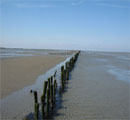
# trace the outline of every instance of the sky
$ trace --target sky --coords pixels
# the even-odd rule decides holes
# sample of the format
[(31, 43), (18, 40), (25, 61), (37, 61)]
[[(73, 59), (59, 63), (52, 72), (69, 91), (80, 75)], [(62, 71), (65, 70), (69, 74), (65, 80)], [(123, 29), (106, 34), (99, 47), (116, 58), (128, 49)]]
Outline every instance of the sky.
[(71, 49), (76, 50), (103, 51), (109, 51), (126, 52), (130, 51), (130, 30), (129, 32), (130, 24), (130, 11), (129, 13), (130, 7), (130, 0), (0, 0), (0, 47), (19, 48), (25, 48), (48, 49)]

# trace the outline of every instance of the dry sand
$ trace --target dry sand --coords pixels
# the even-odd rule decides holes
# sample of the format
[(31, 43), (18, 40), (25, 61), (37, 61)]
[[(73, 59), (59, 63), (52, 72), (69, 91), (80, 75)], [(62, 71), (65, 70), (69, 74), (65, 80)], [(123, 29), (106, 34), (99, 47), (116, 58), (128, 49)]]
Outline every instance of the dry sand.
[(46, 72), (57, 64), (65, 60), (66, 57), (55, 56), (51, 56), (43, 55), (45, 56), (40, 56), (22, 57), (14, 58), (0, 59), (0, 85), (0, 98), (2, 98), (26, 86), (33, 84), (38, 76), (45, 73)]

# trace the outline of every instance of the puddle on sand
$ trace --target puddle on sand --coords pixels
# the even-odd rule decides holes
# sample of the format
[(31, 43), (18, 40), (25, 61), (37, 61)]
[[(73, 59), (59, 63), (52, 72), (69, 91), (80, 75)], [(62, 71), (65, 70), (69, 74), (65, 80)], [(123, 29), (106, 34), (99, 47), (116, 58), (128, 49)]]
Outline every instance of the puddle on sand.
[(119, 80), (121, 80), (125, 81), (130, 82), (130, 71), (122, 69), (120, 69), (114, 66), (110, 65), (106, 65), (107, 68), (109, 68), (108, 72), (113, 75)]
[(59, 86), (60, 84), (60, 70), (61, 66), (65, 64), (71, 57), (68, 57), (65, 61), (57, 65), (53, 68), (49, 70), (46, 74), (42, 75), (39, 76), (34, 84), (26, 87), (16, 92), (15, 92), (8, 96), (0, 100), (0, 110), (1, 116), (0, 114), (0, 119), (7, 119), (5, 120), (12, 119), (21, 119), (25, 116), (34, 111), (34, 99), (33, 94), (30, 93), (30, 90), (36, 90), (38, 93), (38, 100), (40, 100), (40, 96), (41, 96), (43, 91), (43, 87), (44, 81), (48, 79), (51, 75), (55, 75), (54, 74), (57, 69), (56, 79)]

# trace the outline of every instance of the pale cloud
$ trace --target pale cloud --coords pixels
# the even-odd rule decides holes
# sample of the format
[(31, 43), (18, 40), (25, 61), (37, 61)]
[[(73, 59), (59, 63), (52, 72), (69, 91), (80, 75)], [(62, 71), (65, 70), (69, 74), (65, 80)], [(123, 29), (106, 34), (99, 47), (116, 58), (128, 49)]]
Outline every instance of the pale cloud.
[(104, 3), (101, 3), (97, 4), (97, 5), (109, 7), (120, 8), (129, 8), (129, 6), (119, 5), (110, 4)]
[(17, 3), (13, 5), (19, 8), (49, 8), (56, 7), (54, 5), (50, 5), (42, 4), (36, 4), (22, 3)]
[(84, 0), (80, 0), (76, 2), (74, 2), (73, 1), (72, 6), (76, 6), (80, 5), (84, 3)]

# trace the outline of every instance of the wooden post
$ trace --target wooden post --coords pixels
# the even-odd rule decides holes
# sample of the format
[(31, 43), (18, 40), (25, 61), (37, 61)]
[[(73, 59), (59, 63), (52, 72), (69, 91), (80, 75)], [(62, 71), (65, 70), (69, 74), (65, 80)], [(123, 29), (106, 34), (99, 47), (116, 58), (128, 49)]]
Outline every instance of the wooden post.
[(45, 106), (45, 102), (44, 95), (41, 96), (41, 100), (42, 106), (41, 105), (42, 113), (42, 119), (46, 118), (45, 117), (45, 109), (44, 111)]
[(44, 82), (43, 95), (41, 97), (42, 109), (42, 119), (44, 119), (45, 113), (45, 109), (44, 111), (45, 106), (46, 94), (47, 90), (47, 86), (48, 82), (46, 81)]
[(74, 67), (74, 58), (72, 56), (72, 70)]
[(46, 97), (47, 87), (48, 81), (45, 81), (44, 84), (43, 94), (44, 98)]
[(64, 71), (64, 83), (66, 83), (66, 68)]
[(54, 93), (53, 88), (53, 83), (51, 86), (51, 106), (53, 110), (53, 103), (54, 105), (53, 101), (53, 97)]
[(51, 82), (50, 84), (50, 78), (48, 78), (48, 87), (50, 90), (50, 86)]
[(50, 98), (50, 89), (48, 87), (47, 94), (47, 119), (49, 117), (50, 111), (50, 100), (49, 102)]
[(39, 114), (39, 103), (35, 103), (35, 107), (34, 105), (35, 109), (34, 107), (35, 111), (33, 112), (35, 112), (34, 117), (35, 120), (38, 120)]
[(71, 58), (69, 63), (70, 65), (70, 72), (72, 69), (72, 58)]
[(61, 69), (61, 85), (63, 91), (64, 89), (64, 66), (62, 66)]
[(57, 85), (56, 80), (54, 80), (54, 105), (55, 103), (55, 99), (57, 86), (56, 83)]
[(67, 61), (66, 66), (66, 80), (69, 80), (69, 63)]
[(37, 92), (38, 91), (34, 91), (34, 102), (37, 103), (38, 103)]
[(61, 76), (61, 85), (63, 91), (64, 89), (64, 73), (62, 71)]
[(64, 68), (64, 66), (61, 67), (61, 72), (63, 72)]
[(53, 76), (51, 76), (51, 82), (50, 86), (53, 85)]

